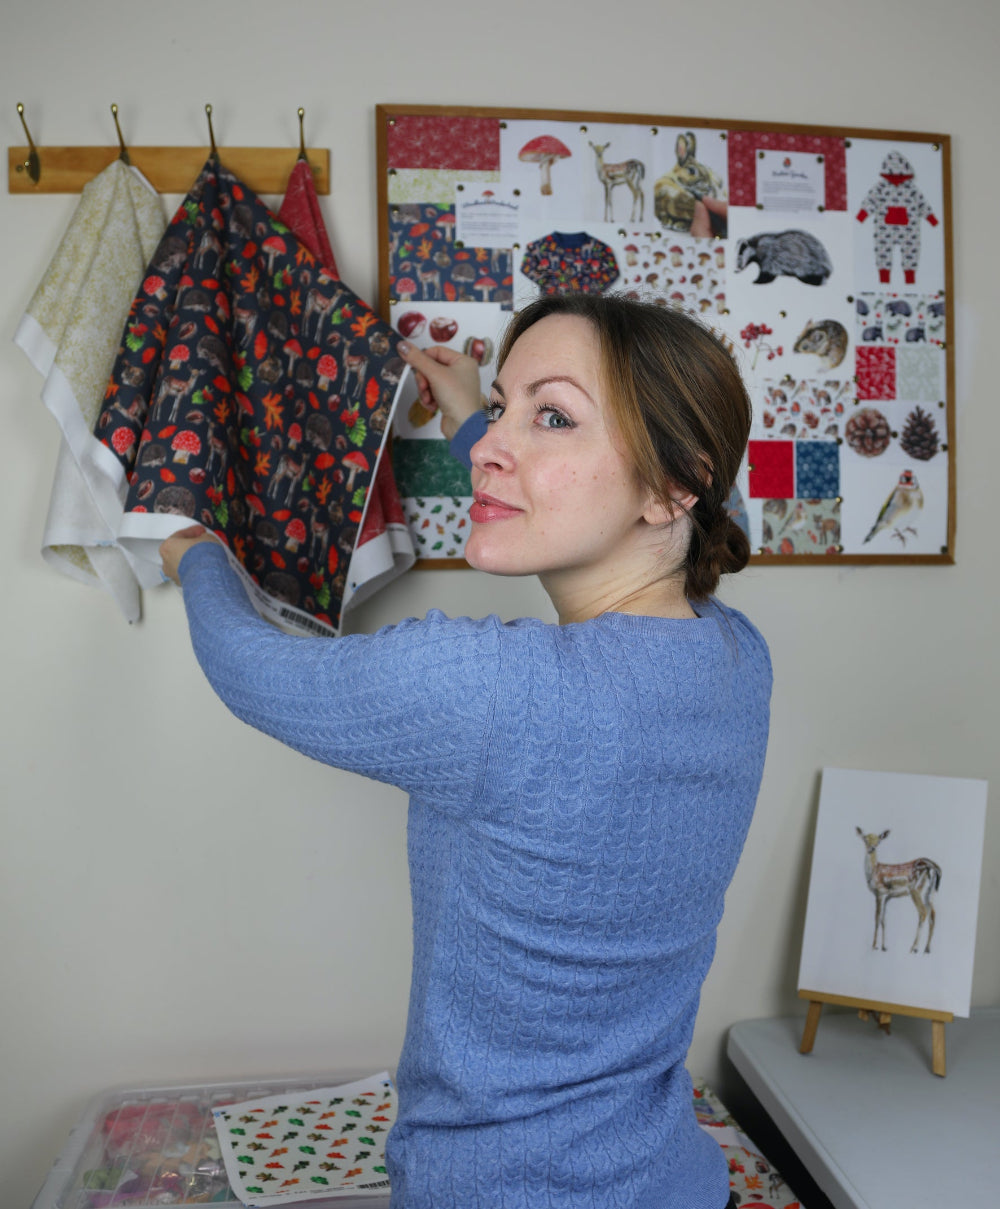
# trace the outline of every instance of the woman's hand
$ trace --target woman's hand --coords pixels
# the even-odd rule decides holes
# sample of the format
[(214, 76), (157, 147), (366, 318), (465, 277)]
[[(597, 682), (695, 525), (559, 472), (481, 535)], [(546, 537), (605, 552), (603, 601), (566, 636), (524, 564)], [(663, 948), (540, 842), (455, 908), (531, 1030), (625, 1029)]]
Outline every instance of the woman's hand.
[(202, 542), (214, 542), (218, 541), (202, 526), (197, 524), (178, 531), (162, 542), (159, 548), (163, 571), (174, 583), (180, 585), (178, 569), (184, 554), (193, 546)]
[(399, 353), (415, 371), (421, 404), (432, 413), (440, 412), (443, 435), (450, 440), (465, 421), (482, 406), (482, 397), (478, 361), (440, 345), (423, 351), (406, 341), (399, 343)]

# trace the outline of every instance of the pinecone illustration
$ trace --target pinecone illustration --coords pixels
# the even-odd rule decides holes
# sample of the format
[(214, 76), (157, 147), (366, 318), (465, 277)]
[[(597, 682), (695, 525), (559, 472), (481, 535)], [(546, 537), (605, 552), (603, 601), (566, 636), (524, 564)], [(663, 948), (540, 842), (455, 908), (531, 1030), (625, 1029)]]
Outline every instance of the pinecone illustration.
[(918, 406), (907, 417), (900, 439), (901, 448), (912, 458), (924, 461), (930, 460), (939, 450), (939, 438), (932, 416), (924, 411)]
[(863, 408), (851, 416), (845, 427), (845, 437), (850, 447), (859, 454), (866, 457), (875, 457), (881, 455), (888, 447), (890, 443), (891, 433), (887, 418), (875, 408)]

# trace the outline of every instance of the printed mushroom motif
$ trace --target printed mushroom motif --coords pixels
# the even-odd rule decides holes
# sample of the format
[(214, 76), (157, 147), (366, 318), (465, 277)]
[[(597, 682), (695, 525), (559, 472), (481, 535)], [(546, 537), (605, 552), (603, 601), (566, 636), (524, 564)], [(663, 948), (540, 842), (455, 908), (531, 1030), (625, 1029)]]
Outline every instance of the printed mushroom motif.
[(447, 241), (451, 241), (456, 222), (456, 217), (453, 212), (449, 212), (440, 216), (435, 224), (435, 228), (442, 228), (444, 232), (444, 237)]
[(199, 454), (203, 443), (195, 432), (185, 429), (177, 433), (173, 439), (171, 447), (174, 452), (174, 460), (183, 464), (187, 462), (191, 456)]
[(164, 279), (156, 275), (150, 275), (143, 281), (143, 291), (147, 294), (155, 297), (161, 301), (166, 296)]
[(329, 354), (326, 354), (318, 360), (317, 371), (319, 375), (319, 385), (321, 389), (325, 390), (329, 389), (331, 382), (336, 379), (339, 372), (339, 366), (337, 360)]
[(397, 279), (395, 286), (397, 295), (400, 300), (406, 302), (411, 301), (418, 288), (417, 284), (412, 277), (405, 276)]
[(523, 162), (539, 163), (541, 175), (541, 193), (549, 196), (552, 192), (550, 170), (553, 162), (571, 156), (571, 151), (558, 139), (550, 135), (541, 135), (531, 140), (522, 147), (518, 154), (519, 160)]
[(123, 427), (115, 430), (110, 441), (116, 453), (120, 456), (124, 456), (135, 442), (135, 434), (131, 429)]
[(353, 491), (353, 484), (356, 476), (359, 471), (368, 471), (369, 465), (367, 458), (359, 451), (353, 451), (345, 456), (341, 463), (348, 469), (347, 490), (349, 492)]
[(296, 361), (303, 356), (303, 351), (300, 342), (295, 339), (288, 339), (283, 346), (283, 352), (288, 356), (289, 360), (288, 373), (292, 373)]
[(293, 553), (297, 552), (300, 544), (306, 540), (307, 534), (305, 525), (301, 518), (293, 518), (288, 524), (285, 529), (286, 545), (286, 549)]
[(487, 275), (476, 280), (473, 288), (478, 291), (481, 291), (482, 301), (484, 302), (488, 301), (488, 297), (489, 291), (497, 286), (497, 282), (492, 278)]
[(190, 352), (186, 345), (178, 344), (172, 348), (168, 354), (168, 359), (171, 370), (176, 371), (181, 368), (183, 364), (189, 360)]
[(270, 275), (273, 271), (273, 264), (275, 256), (283, 254), (287, 251), (285, 241), (279, 236), (275, 235), (263, 241), (261, 248), (267, 254), (268, 260), (268, 274)]

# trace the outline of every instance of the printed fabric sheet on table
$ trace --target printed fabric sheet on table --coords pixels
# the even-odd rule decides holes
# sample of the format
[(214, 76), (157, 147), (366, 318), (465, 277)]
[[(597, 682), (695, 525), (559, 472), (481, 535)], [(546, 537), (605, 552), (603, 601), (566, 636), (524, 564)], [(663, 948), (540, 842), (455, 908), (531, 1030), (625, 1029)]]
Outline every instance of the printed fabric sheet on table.
[(85, 475), (104, 512), (119, 510), (118, 540), (128, 552), (142, 587), (162, 582), (158, 546), (164, 538), (195, 520), (221, 540), (260, 614), (297, 633), (338, 634), (344, 609), (362, 583), (353, 562), (392, 415), (409, 370), (397, 353), (398, 336), (237, 178), (211, 158), (169, 225), (131, 307), (120, 351), (85, 459)]

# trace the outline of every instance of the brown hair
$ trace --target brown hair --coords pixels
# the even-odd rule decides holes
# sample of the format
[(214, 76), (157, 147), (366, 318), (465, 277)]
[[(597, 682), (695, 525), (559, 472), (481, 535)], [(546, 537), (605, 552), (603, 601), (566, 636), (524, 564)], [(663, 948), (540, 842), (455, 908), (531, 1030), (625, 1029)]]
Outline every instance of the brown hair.
[(540, 298), (515, 314), (497, 353), (500, 368), (516, 340), (531, 326), (549, 315), (566, 314), (588, 319), (598, 334), (608, 399), (642, 487), (670, 506), (672, 496), (691, 494), (698, 498), (689, 511), (691, 536), (684, 567), (684, 592), (690, 600), (704, 600), (716, 590), (721, 574), (742, 571), (751, 553), (746, 533), (730, 518), (726, 505), (748, 441), (752, 408), (736, 364), (722, 342), (699, 321), (678, 310), (610, 295), (565, 294)]

